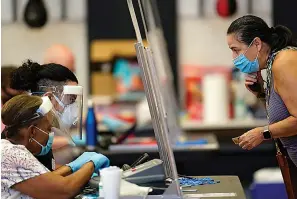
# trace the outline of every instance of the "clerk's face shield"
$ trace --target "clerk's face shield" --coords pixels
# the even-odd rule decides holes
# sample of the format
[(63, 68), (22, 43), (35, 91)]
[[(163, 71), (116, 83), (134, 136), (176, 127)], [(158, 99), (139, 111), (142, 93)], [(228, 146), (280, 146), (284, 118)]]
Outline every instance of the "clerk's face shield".
[(83, 90), (82, 86), (74, 85), (63, 85), (65, 86), (47, 87), (40, 88), (40, 90), (47, 90), (44, 94), (50, 97), (52, 103), (57, 115), (60, 115), (56, 125), (57, 127), (56, 132), (55, 130), (56, 135), (65, 136), (71, 141), (75, 144), (72, 137), (73, 135), (77, 134), (81, 135), (82, 131), (82, 121), (83, 99)]

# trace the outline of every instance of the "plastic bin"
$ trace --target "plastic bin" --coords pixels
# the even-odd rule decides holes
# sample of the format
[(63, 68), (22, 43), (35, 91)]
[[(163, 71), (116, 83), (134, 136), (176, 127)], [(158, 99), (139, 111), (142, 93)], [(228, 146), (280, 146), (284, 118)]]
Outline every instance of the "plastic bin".
[(285, 187), (280, 169), (278, 168), (263, 168), (254, 173), (254, 181), (250, 188), (251, 192), (251, 198), (254, 199), (285, 199), (289, 198), (287, 196)]

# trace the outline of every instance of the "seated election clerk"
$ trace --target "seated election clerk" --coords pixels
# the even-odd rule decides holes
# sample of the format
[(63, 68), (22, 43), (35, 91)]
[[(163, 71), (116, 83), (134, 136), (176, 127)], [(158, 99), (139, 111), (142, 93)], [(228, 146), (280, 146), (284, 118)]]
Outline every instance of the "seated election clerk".
[[(35, 157), (51, 171), (53, 171), (61, 165), (56, 164), (52, 151), (58, 150), (59, 148), (67, 146), (69, 143), (73, 143), (70, 134), (70, 128), (73, 132), (80, 133), (81, 125), (82, 109), (82, 87), (78, 85), (78, 81), (74, 73), (64, 66), (58, 64), (52, 63), (41, 65), (30, 60), (28, 60), (12, 72), (10, 87), (16, 90), (28, 91), (27, 92), (32, 95), (43, 96), (49, 96), (54, 107), (61, 115), (61, 122), (62, 120), (61, 129), (63, 126), (63, 133), (56, 133), (55, 136), (52, 149), (47, 153)], [(59, 159), (66, 157), (57, 157)], [(63, 160), (61, 163), (67, 163)], [(71, 125), (75, 122), (75, 126)], [(65, 158), (69, 160), (69, 157)]]
[(46, 153), (51, 149), (54, 133), (60, 118), (59, 114), (53, 109), (53, 105), (48, 97), (30, 96), (32, 95), (23, 94), (14, 97), (4, 104), (1, 111), (2, 120), (6, 127), (3, 132), (7, 136), (1, 142), (1, 194), (2, 198), (41, 198), (46, 199), (73, 198), (88, 181), (94, 172), (98, 172), (102, 168), (109, 166), (109, 160), (103, 155), (93, 152), (85, 152), (78, 158), (72, 162), (52, 172), (37, 160), (35, 156)]

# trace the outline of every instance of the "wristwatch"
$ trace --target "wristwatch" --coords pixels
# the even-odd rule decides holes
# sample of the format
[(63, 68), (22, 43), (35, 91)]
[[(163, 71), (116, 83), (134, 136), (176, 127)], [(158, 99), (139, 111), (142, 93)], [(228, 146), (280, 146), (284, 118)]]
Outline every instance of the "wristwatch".
[(269, 132), (269, 126), (267, 126), (269, 125), (265, 126), (263, 132), (262, 130), (262, 134), (265, 140), (269, 140), (273, 138), (272, 137), (270, 130)]

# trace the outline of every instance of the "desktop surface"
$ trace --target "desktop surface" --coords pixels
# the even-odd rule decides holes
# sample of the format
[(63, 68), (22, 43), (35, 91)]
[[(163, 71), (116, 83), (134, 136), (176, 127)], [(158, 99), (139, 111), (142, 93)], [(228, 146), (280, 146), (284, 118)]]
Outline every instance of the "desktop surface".
[[(209, 177), (217, 181), (220, 181), (220, 183), (214, 184), (200, 185), (193, 187), (187, 188), (190, 189), (198, 189), (196, 190), (198, 191), (189, 193), (185, 192), (184, 195), (193, 194), (198, 194), (198, 197), (199, 195), (201, 199), (216, 199), (221, 198), (223, 194), (224, 195), (223, 199), (246, 199), (246, 197), (243, 188), (239, 179), (237, 176), (197, 176), (198, 178), (202, 178)], [(143, 184), (143, 186), (149, 186), (158, 188), (159, 189), (155, 189), (148, 195), (160, 195), (164, 193), (164, 190), (161, 188), (165, 188), (168, 186), (163, 182), (152, 183), (147, 184)], [(92, 193), (94, 194), (86, 193), (83, 192), (75, 198), (78, 199), (90, 199), (98, 197), (98, 193)], [(90, 187), (86, 187), (87, 190)], [(96, 191), (95, 188), (94, 191)]]

